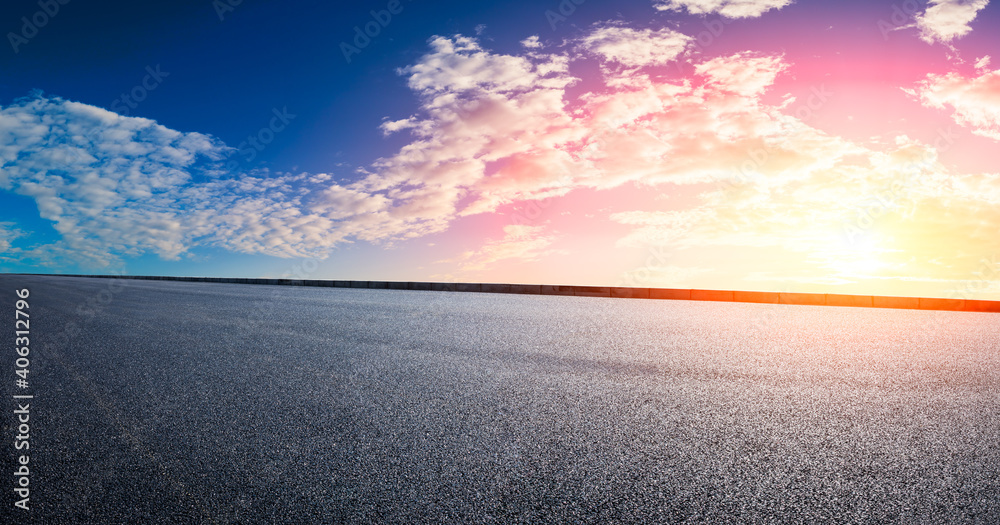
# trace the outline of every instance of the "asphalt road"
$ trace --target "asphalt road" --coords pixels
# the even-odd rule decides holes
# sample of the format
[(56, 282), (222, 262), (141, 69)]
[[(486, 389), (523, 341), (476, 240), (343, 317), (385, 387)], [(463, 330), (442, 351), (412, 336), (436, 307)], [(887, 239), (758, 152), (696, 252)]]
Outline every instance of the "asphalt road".
[[(13, 348), (14, 288), (30, 288), (31, 342), (30, 389), (14, 387), (14, 353), (3, 351), (3, 502), (14, 523), (674, 523), (999, 523), (1000, 512), (1000, 314), (593, 298), (314, 288), (49, 277), (0, 276), (0, 309), (7, 324), (4, 348)], [(31, 512), (13, 509), (14, 394), (31, 391)]]

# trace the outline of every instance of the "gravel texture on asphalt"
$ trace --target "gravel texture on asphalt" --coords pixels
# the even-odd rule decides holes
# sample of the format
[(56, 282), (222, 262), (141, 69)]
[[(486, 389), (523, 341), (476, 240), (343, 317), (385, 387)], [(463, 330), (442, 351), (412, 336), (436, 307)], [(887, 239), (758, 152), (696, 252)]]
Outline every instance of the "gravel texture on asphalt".
[[(1000, 523), (1000, 314), (750, 304), (140, 281), (0, 275), (8, 348), (13, 348), (14, 288), (31, 289), (31, 512), (12, 510), (13, 523), (981, 523)], [(5, 511), (12, 508), (14, 358), (9, 349), (3, 359)]]

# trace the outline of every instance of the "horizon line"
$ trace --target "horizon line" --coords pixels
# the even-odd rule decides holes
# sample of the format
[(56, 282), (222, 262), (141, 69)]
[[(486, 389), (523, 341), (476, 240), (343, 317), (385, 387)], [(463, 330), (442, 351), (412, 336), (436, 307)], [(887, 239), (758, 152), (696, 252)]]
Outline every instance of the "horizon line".
[(676, 300), (820, 306), (858, 307), (879, 308), (1000, 313), (1000, 301), (980, 299), (919, 297), (816, 293), (640, 287), (624, 287), (577, 285), (555, 285), (496, 283), (425, 282), (421, 281), (374, 281), (258, 278), (117, 275), (113, 274), (70, 274), (2, 273), (9, 275), (99, 278), (240, 284), (297, 286), (363, 289), (386, 289), (399, 290), (572, 296), (659, 300)]

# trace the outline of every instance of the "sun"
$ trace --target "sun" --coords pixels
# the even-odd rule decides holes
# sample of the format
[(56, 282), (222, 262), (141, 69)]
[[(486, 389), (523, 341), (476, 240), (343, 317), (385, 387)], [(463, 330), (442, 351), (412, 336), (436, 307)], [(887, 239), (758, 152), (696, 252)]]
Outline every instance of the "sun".
[(886, 259), (886, 255), (894, 250), (889, 249), (880, 235), (875, 232), (868, 232), (868, 234), (855, 238), (850, 242), (839, 243), (838, 249), (829, 251), (821, 255), (827, 260), (824, 266), (836, 272), (841, 277), (869, 278), (878, 276), (891, 265)]
[(836, 264), (836, 268), (841, 275), (856, 277), (874, 277), (878, 275), (880, 271), (888, 267), (888, 263), (881, 259), (877, 252), (870, 252), (866, 253), (858, 253), (844, 258)]

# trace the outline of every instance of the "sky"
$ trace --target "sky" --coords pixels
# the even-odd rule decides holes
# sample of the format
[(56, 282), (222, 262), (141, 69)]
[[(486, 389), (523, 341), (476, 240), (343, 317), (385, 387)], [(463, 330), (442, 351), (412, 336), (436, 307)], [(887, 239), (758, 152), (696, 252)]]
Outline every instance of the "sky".
[(584, 0), (497, 2), (356, 1), (352, 2), (220, 0), (149, 2), (11, 1), (0, 12), (0, 268), (2, 272), (162, 275), (519, 283), (724, 289), (1000, 299), (1000, 63), (1000, 7), (986, 0), (826, 1), (804, 0)]

